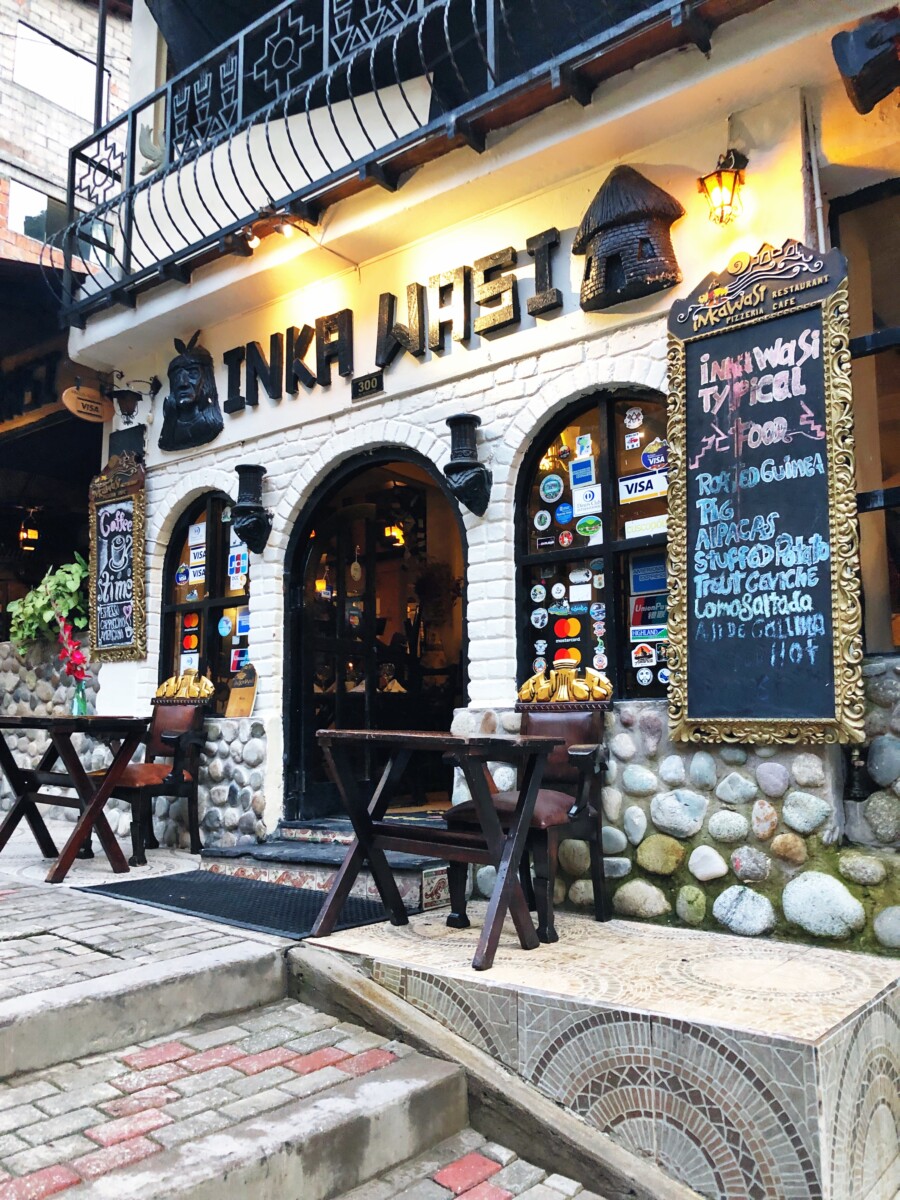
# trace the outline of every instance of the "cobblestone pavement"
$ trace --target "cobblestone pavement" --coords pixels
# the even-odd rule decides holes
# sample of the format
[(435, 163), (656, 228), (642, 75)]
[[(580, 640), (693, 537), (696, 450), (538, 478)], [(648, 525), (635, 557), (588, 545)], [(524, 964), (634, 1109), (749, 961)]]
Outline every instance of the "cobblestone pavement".
[(602, 1200), (596, 1193), (584, 1189), (580, 1183), (558, 1174), (551, 1174), (519, 1158), (513, 1151), (488, 1140), (472, 1129), (466, 1129), (419, 1156), (344, 1195), (340, 1200), (441, 1200), (458, 1196), (465, 1200), (509, 1200), (512, 1196), (525, 1200), (565, 1200), (571, 1196), (581, 1200)]
[(301, 1003), (287, 1000), (259, 1009), (206, 1021), (166, 1036), (17, 1077), (0, 1086), (0, 1200), (38, 1200), (186, 1143), (229, 1129), (244, 1120), (381, 1069), (412, 1051), (351, 1024), (341, 1023)]
[[(411, 1049), (289, 999), (266, 1007), (199, 1023), (170, 1035), (17, 1077), (0, 1086), (0, 1200), (40, 1200), (202, 1138), (231, 1131), (242, 1122), (379, 1070), (412, 1053)], [(531, 1165), (469, 1128), (350, 1193), (343, 1200), (435, 1200), (458, 1195), (471, 1200), (506, 1200), (515, 1195), (527, 1200), (600, 1199), (573, 1181)]]
[[(23, 820), (0, 855), (0, 887), (7, 878), (38, 885), (44, 883), (52, 861), (44, 858), (27, 824)], [(76, 859), (63, 882), (52, 886), (57, 889), (82, 887), (107, 883), (126, 877), (114, 875), (97, 837), (93, 835), (92, 844), (95, 855), (93, 859)], [(198, 869), (200, 863), (199, 856), (191, 855), (189, 851), (166, 847), (161, 847), (149, 853), (147, 867), (133, 868), (129, 877), (142, 878)], [(48, 818), (45, 809), (41, 814), (58, 850), (62, 849), (74, 826), (70, 821)], [(132, 852), (130, 836), (118, 837), (119, 844), (127, 860)]]
[(244, 945), (249, 941), (275, 946), (291, 944), (285, 940), (145, 907), (53, 886), (32, 886), (0, 878), (0, 1001), (187, 956), (194, 957), (203, 952)]

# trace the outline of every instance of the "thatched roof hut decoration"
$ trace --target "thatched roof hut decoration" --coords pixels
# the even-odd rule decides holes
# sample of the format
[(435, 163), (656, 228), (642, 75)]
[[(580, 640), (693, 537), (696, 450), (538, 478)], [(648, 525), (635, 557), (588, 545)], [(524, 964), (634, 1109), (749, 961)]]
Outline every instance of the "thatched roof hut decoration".
[(622, 165), (614, 169), (599, 190), (587, 211), (575, 237), (573, 253), (586, 257), (580, 300), (581, 308), (586, 311), (599, 310), (671, 287), (683, 279), (671, 243), (670, 227), (685, 211), (678, 201), (631, 167)]

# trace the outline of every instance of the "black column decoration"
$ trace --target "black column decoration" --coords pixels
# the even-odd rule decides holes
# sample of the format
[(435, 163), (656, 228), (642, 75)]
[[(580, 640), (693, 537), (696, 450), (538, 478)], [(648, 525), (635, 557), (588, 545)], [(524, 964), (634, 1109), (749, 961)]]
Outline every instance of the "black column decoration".
[(492, 482), (492, 472), (483, 464), (479, 463), (476, 441), (476, 431), (481, 422), (481, 418), (473, 414), (457, 414), (445, 420), (451, 431), (451, 459), (444, 469), (451, 490), (457, 499), (479, 517), (484, 515), (488, 504)]
[(232, 525), (239, 538), (255, 553), (261, 553), (264, 549), (271, 531), (273, 520), (272, 512), (264, 508), (261, 501), (263, 477), (266, 473), (266, 468), (259, 465), (241, 464), (236, 467), (239, 480), (238, 498), (232, 509)]

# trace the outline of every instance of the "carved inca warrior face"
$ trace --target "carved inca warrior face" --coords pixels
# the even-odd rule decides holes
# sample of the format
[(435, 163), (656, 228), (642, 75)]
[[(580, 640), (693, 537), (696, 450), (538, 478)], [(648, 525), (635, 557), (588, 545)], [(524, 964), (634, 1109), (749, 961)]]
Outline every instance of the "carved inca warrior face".
[(199, 329), (187, 344), (176, 338), (174, 344), (178, 353), (168, 366), (170, 392), (163, 405), (164, 421), (159, 443), (162, 450), (178, 450), (196, 447), (212, 441), (223, 430), (223, 420), (219, 407), (212, 356), (205, 348), (197, 344)]

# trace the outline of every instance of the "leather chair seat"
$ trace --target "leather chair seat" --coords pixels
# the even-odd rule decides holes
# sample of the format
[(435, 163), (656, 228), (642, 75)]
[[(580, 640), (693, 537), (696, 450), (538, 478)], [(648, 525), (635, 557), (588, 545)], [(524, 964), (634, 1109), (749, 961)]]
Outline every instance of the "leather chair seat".
[[(159, 786), (170, 775), (172, 768), (171, 761), (162, 762), (129, 764), (124, 770), (116, 785), (115, 792), (121, 789), (138, 789), (153, 786)], [(193, 776), (189, 771), (183, 771), (185, 782), (192, 782)], [(104, 772), (90, 772), (92, 776), (102, 776)]]
[[(538, 793), (534, 814), (531, 823), (531, 828), (544, 829), (554, 826), (569, 824), (569, 811), (575, 802), (575, 798), (570, 794), (554, 790), (541, 788)], [(493, 794), (492, 801), (502, 824), (509, 823), (518, 801), (519, 794), (516, 790)], [(478, 824), (474, 801), (470, 800), (454, 806), (445, 813), (445, 819), (449, 826), (456, 823), (467, 824)]]

